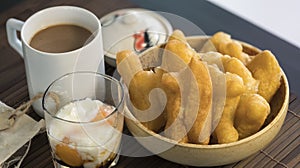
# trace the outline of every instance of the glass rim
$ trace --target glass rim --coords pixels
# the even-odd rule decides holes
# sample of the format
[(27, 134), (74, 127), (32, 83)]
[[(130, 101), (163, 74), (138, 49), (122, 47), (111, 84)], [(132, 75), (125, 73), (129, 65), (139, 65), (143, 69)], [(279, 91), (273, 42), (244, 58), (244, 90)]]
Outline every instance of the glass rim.
[[(119, 81), (113, 77), (108, 75), (96, 72), (90, 71), (77, 71), (73, 72), (67, 73), (54, 80), (55, 81), (51, 82), (43, 94), (42, 101), (42, 105), (43, 111), (47, 113), (53, 118), (62, 121), (70, 123), (79, 124), (89, 124), (103, 121), (107, 119), (118, 111), (119, 108), (124, 101), (125, 96), (123, 84)], [(75, 75), (76, 74), (87, 74), (91, 75), (92, 74), (94, 75), (103, 77), (103, 79), (109, 80), (114, 82), (116, 84), (121, 88), (121, 98), (117, 105), (116, 105), (114, 110), (108, 115), (103, 118), (103, 119), (95, 121), (85, 121), (83, 122), (79, 121), (75, 121), (64, 119), (60, 117), (58, 117), (50, 112), (48, 110), (44, 105), (47, 94), (49, 91), (49, 90), (56, 82), (61, 80), (71, 75)]]

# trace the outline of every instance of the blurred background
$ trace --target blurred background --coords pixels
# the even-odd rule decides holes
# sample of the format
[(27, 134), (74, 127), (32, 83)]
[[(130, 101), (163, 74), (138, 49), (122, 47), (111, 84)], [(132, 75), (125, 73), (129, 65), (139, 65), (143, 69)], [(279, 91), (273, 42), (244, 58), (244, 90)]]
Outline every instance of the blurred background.
[(300, 0), (287, 0), (283, 1), (265, 0), (253, 0), (249, 1), (233, 0), (209, 0), (210, 2), (223, 8), (245, 19), (283, 39), (295, 45), (299, 48), (300, 46), (300, 23), (298, 19), (300, 15), (300, 9), (299, 11), (300, 4)]

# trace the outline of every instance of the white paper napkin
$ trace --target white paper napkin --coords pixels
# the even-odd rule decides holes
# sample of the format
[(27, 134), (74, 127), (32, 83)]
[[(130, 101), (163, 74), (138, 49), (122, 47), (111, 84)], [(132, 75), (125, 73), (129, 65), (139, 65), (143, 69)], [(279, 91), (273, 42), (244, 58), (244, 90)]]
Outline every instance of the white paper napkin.
[[(25, 114), (18, 118), (13, 126), (13, 127), (3, 131), (0, 131), (0, 165), (3, 163), (19, 149), (36, 135), (40, 130), (40, 129), (44, 127), (44, 120), (40, 120), (39, 122), (36, 121), (27, 115)], [(2, 112), (8, 109), (13, 109), (0, 101), (0, 112)]]

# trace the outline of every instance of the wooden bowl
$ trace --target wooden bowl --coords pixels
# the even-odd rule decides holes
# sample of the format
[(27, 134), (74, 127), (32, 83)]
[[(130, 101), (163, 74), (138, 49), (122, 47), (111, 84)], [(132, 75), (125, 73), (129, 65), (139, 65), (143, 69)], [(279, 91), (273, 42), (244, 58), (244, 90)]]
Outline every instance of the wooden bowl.
[[(141, 145), (150, 151), (167, 160), (185, 165), (196, 166), (216, 166), (230, 164), (242, 160), (264, 148), (271, 142), (278, 133), (283, 124), (288, 109), (289, 99), (289, 85), (285, 74), (282, 70), (282, 84), (273, 98), (270, 104), (271, 108), (271, 112), (264, 127), (258, 132), (248, 137), (233, 143), (223, 144), (204, 145), (194, 144), (182, 144), (154, 132), (148, 129), (135, 118), (127, 108), (125, 108), (125, 112), (128, 117), (125, 120), (129, 130)], [(151, 62), (156, 61), (158, 66), (159, 64), (160, 50), (156, 47), (152, 47), (142, 54), (140, 58), (143, 66), (147, 67)], [(204, 45), (208, 38), (203, 36), (193, 36), (187, 38), (189, 44), (197, 51)], [(241, 42), (245, 51), (251, 55), (254, 55), (262, 50), (245, 43)]]

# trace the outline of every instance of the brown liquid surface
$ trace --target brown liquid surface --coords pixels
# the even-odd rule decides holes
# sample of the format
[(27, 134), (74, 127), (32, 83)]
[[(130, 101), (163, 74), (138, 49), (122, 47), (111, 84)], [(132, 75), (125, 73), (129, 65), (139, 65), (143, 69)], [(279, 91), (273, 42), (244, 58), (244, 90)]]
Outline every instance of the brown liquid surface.
[(78, 49), (85, 45), (90, 41), (93, 39), (92, 33), (88, 30), (82, 27), (75, 25), (69, 25), (65, 24), (65, 25), (61, 24), (63, 25), (56, 25), (48, 27), (36, 33), (33, 37), (30, 42), (30, 46), (36, 49), (44, 52), (55, 53), (59, 53), (71, 51)]

